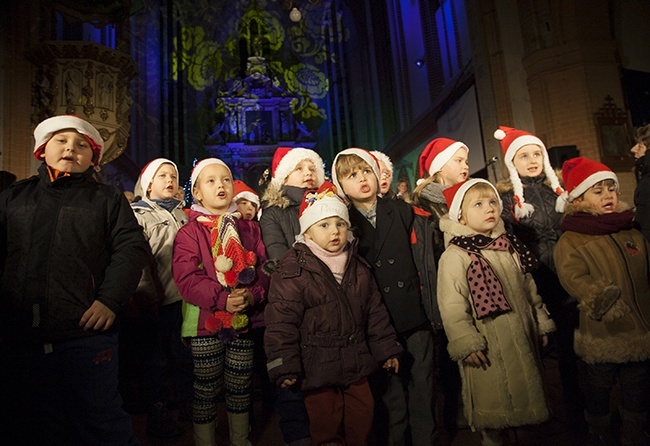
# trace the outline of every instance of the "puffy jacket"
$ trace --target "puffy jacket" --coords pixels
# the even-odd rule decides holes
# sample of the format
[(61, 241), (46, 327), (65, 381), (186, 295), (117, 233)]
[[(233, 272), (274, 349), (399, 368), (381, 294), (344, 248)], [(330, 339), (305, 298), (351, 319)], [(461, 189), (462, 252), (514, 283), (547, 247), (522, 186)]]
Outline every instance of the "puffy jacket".
[(145, 293), (152, 293), (156, 288), (153, 280), (159, 280), (164, 291), (164, 296), (159, 296), (160, 304), (164, 305), (176, 302), (182, 299), (172, 276), (172, 260), (174, 239), (180, 227), (187, 222), (187, 215), (183, 210), (183, 203), (179, 202), (178, 206), (170, 212), (144, 196), (141, 200), (131, 205), (139, 224), (143, 227), (145, 237), (148, 241), (155, 259), (155, 271), (145, 267), (138, 288), (138, 292)]
[[(590, 235), (566, 230), (556, 245), (554, 256), (559, 278), (565, 289), (579, 302), (580, 320), (574, 343), (576, 354), (589, 363), (619, 363), (650, 360), (650, 278), (648, 273), (650, 246), (644, 236), (636, 229), (628, 229), (605, 235)], [(588, 211), (583, 203), (570, 203), (565, 212), (569, 214)], [(624, 209), (622, 204), (619, 211)]]
[(16, 183), (0, 195), (0, 265), (2, 276), (0, 290), (0, 329), (5, 339), (15, 336), (26, 341), (49, 342), (93, 335), (98, 332), (79, 327), (79, 320), (96, 299), (115, 313), (119, 314), (135, 290), (150, 250), (136, 219), (124, 195), (117, 188), (94, 181), (92, 167), (84, 173), (62, 177), (51, 183), (46, 165), (42, 163), (37, 175)]
[(300, 233), (299, 216), (299, 208), (304, 192), (308, 189), (288, 186), (284, 186), (280, 189), (278, 189), (270, 183), (262, 197), (263, 211), (260, 220), (260, 224), (262, 235), (269, 259), (278, 260), (282, 257), (287, 250), (292, 247), (295, 242), (295, 236)]
[(555, 272), (555, 266), (553, 260), (553, 250), (557, 241), (561, 235), (560, 226), (562, 215), (555, 210), (557, 195), (546, 181), (546, 176), (543, 174), (536, 177), (522, 177), (521, 180), (524, 187), (524, 196), (525, 202), (533, 205), (535, 209), (531, 216), (518, 220), (514, 215), (515, 204), (512, 183), (508, 180), (497, 184), (497, 188), (500, 193), (503, 202), (502, 217), (508, 231), (513, 233), (527, 246), (531, 249), (541, 262)]
[(402, 351), (369, 267), (365, 261), (351, 251), (341, 284), (337, 282), (328, 267), (313, 254), (305, 244), (298, 243), (281, 259), (272, 276), (268, 304), (265, 310), (265, 349), (268, 359), (267, 366), (271, 380), (280, 385), (285, 378), (296, 377), (300, 379), (302, 389), (306, 391), (327, 386), (345, 386), (367, 376), (388, 359), (399, 355)]
[[(189, 222), (179, 229), (174, 242), (172, 272), (174, 280), (183, 299), (183, 320), (182, 337), (209, 336), (214, 335), (205, 328), (206, 319), (217, 310), (225, 310), (229, 290), (218, 282), (212, 254), (212, 246), (210, 240), (210, 229), (199, 222), (197, 218), (204, 214), (191, 208), (189, 215)], [(265, 248), (262, 242), (260, 229), (257, 222), (239, 218), (237, 222), (237, 230), (242, 244), (246, 249), (255, 253), (258, 258), (255, 267), (256, 279), (246, 288), (253, 296), (253, 304), (247, 313), (250, 319), (250, 328), (263, 327), (263, 309), (266, 302), (266, 294), (270, 279), (264, 270), (263, 265), (267, 260)]]

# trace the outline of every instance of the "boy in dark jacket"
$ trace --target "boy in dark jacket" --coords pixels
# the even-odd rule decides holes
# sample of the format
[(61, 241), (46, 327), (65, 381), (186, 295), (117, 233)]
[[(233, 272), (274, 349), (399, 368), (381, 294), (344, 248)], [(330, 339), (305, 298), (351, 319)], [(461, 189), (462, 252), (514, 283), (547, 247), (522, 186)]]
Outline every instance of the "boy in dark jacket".
[[(374, 432), (379, 442), (387, 438), (388, 445), (403, 445), (410, 434), (413, 445), (431, 445), (436, 443), (436, 428), (433, 410), (434, 380), (433, 340), (430, 322), (423, 305), (418, 270), (414, 262), (411, 244), (414, 216), (413, 208), (405, 202), (378, 197), (379, 165), (375, 157), (365, 149), (349, 148), (339, 153), (335, 158), (332, 169), (333, 181), (342, 197), (346, 197), (352, 204), (349, 209), (351, 223), (359, 240), (359, 254), (369, 262), (400, 341), (405, 348), (400, 373), (387, 376), (376, 376), (377, 382), (373, 387), (376, 395), (381, 395), (388, 414), (388, 433)], [(377, 429), (385, 426), (376, 423)]]
[(130, 416), (123, 410), (117, 384), (118, 370), (117, 357), (118, 335), (115, 322), (117, 316), (135, 290), (150, 249), (126, 199), (119, 189), (97, 182), (93, 177), (94, 167), (98, 167), (105, 144), (98, 131), (88, 122), (76, 116), (64, 115), (47, 119), (36, 126), (34, 153), (36, 160), (44, 160), (37, 175), (16, 183), (0, 195), (0, 347), (4, 365), (0, 378), (3, 419), (2, 443), (127, 445), (140, 444), (133, 434)]
[(402, 351), (369, 266), (355, 251), (355, 245), (348, 243), (350, 222), (346, 205), (337, 195), (333, 184), (325, 182), (319, 190), (306, 192), (300, 207), (300, 236), (297, 243), (284, 256), (273, 274), (265, 315), (266, 323), (265, 344), (270, 378), (282, 388), (296, 385), (302, 389), (309, 418), (312, 444), (366, 445), (371, 428), (374, 403), (367, 378), (382, 362), (384, 369), (398, 371), (399, 365), (397, 357)]

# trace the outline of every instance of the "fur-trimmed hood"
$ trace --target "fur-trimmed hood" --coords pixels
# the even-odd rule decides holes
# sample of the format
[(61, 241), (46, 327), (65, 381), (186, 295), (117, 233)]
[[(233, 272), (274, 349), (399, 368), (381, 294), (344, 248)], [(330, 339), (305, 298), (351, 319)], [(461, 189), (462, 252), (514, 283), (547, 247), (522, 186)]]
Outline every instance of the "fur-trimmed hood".
[[(599, 215), (599, 212), (589, 203), (585, 201), (572, 201), (574, 202), (567, 203), (564, 212), (564, 216), (569, 215), (581, 213), (585, 213), (595, 215)], [(615, 212), (622, 212), (631, 209), (629, 205), (625, 202), (619, 201), (615, 210)]]
[(282, 208), (286, 208), (292, 204), (290, 199), (283, 193), (282, 189), (277, 187), (273, 184), (269, 183), (267, 187), (262, 196), (261, 202), (262, 204), (262, 208), (264, 208), (272, 206), (276, 206)]

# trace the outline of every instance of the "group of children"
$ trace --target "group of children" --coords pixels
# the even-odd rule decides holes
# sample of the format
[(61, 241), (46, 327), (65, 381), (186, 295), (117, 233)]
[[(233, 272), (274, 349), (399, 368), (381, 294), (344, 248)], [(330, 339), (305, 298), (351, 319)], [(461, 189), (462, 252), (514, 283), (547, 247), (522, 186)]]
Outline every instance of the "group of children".
[[(183, 416), (192, 420), (195, 445), (216, 445), (217, 398), (224, 389), (230, 445), (249, 445), (251, 389), (256, 357), (263, 354), (269, 379), (277, 388), (275, 403), (284, 440), (290, 445), (339, 444), (443, 445), (455, 427), (458, 405), (469, 427), (481, 433), (482, 445), (503, 444), (505, 428), (544, 422), (551, 415), (545, 396), (540, 353), (552, 335), (558, 354), (565, 398), (582, 407), (593, 438), (606, 444), (612, 434), (610, 400), (614, 383), (621, 385), (620, 413), (623, 435), (628, 445), (645, 445), (650, 377), (650, 295), (648, 246), (632, 211), (618, 201), (618, 177), (605, 165), (579, 156), (564, 163), (561, 182), (552, 168), (543, 141), (528, 132), (501, 126), (494, 135), (502, 146), (508, 178), (496, 185), (469, 176), (467, 145), (441, 137), (428, 143), (418, 160), (421, 178), (410, 203), (393, 198), (385, 189), (391, 160), (381, 153), (353, 147), (337, 153), (327, 182), (322, 159), (313, 149), (277, 148), (271, 166), (271, 179), (261, 199), (217, 158), (202, 159), (191, 172), (192, 207), (184, 210), (178, 194), (178, 169), (170, 159), (157, 158), (145, 166), (138, 180), (140, 200), (130, 205), (120, 192), (93, 179), (103, 151), (103, 139), (90, 123), (73, 115), (47, 118), (35, 130), (34, 156), (43, 162), (38, 175), (18, 182), (0, 195), (1, 352), (11, 366), (2, 368), (3, 438), (44, 443), (138, 444), (119, 395), (117, 378), (118, 316), (124, 308), (150, 301), (155, 309), (146, 363), (146, 400), (150, 407), (148, 431), (172, 437), (184, 429), (169, 417), (162, 374), (172, 364), (174, 392)], [(647, 139), (640, 138), (633, 152), (645, 155)], [(438, 409), (437, 394), (445, 395), (442, 415)], [(578, 380), (577, 357), (585, 366)]]

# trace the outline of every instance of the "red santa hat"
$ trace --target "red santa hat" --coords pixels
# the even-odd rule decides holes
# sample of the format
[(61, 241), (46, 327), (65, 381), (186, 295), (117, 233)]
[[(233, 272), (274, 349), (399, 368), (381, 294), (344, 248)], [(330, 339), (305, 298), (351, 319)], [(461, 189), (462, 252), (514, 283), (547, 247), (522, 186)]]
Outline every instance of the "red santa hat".
[(426, 178), (440, 171), (442, 168), (453, 156), (460, 148), (465, 148), (469, 154), (469, 149), (462, 141), (456, 141), (446, 138), (436, 138), (426, 145), (419, 158), (420, 179), (418, 181), (418, 185)]
[(158, 158), (149, 162), (142, 170), (137, 181), (134, 191), (134, 195), (143, 197), (147, 196), (149, 186), (150, 186), (157, 171), (163, 164), (171, 164), (174, 168), (178, 177), (179, 172), (175, 163), (168, 159), (162, 158)]
[(576, 157), (565, 161), (562, 168), (562, 175), (564, 184), (566, 189), (558, 198), (556, 202), (556, 210), (559, 212), (564, 212), (566, 204), (572, 202), (583, 194), (590, 188), (601, 181), (608, 180), (613, 180), (618, 191), (619, 186), (619, 182), (615, 173), (607, 166), (599, 162), (583, 157)]
[(446, 202), (449, 209), (449, 217), (452, 221), (459, 222), (461, 214), (462, 204), (464, 198), (467, 192), (474, 186), (479, 183), (484, 183), (490, 186), (494, 191), (495, 196), (498, 198), (500, 207), (502, 209), (502, 203), (497, 190), (489, 181), (479, 178), (464, 181), (447, 188), (442, 191), (445, 197)]
[(329, 182), (324, 182), (318, 189), (305, 191), (299, 210), (300, 235), (304, 234), (312, 225), (323, 219), (335, 216), (342, 218), (350, 227), (349, 213), (346, 205), (338, 195), (336, 186)]
[(260, 200), (258, 194), (251, 188), (247, 184), (240, 180), (234, 180), (233, 184), (234, 186), (234, 194), (233, 201), (235, 202), (240, 199), (244, 199), (256, 204), (259, 209), (260, 205)]
[(540, 147), (543, 155), (543, 170), (553, 189), (559, 196), (563, 191), (558, 178), (550, 162), (546, 148), (543, 142), (536, 136), (528, 132), (505, 126), (500, 126), (494, 133), (494, 137), (499, 140), (504, 154), (504, 162), (509, 174), (510, 179), (513, 185), (514, 197), (516, 204), (514, 211), (515, 215), (518, 219), (530, 216), (534, 211), (533, 205), (529, 203), (525, 203), (522, 183), (516, 168), (513, 163), (513, 159), (519, 149), (526, 145), (532, 144)]
[(278, 147), (275, 152), (272, 160), (271, 169), (271, 182), (276, 188), (280, 189), (284, 183), (286, 179), (294, 170), (299, 163), (305, 160), (312, 161), (316, 169), (316, 182), (319, 187), (325, 180), (323, 161), (317, 152), (309, 149), (298, 147), (294, 148), (286, 147)]
[(347, 155), (354, 155), (360, 158), (368, 164), (372, 169), (377, 178), (378, 184), (381, 180), (380, 167), (377, 158), (368, 150), (360, 148), (348, 148), (338, 153), (334, 159), (332, 166), (332, 179), (340, 197), (345, 198), (345, 194), (339, 183), (336, 172), (336, 165), (340, 156)]
[(104, 141), (99, 132), (94, 126), (87, 121), (75, 115), (59, 115), (43, 120), (34, 130), (35, 145), (34, 146), (34, 156), (37, 160), (42, 161), (42, 156), (45, 146), (55, 133), (67, 129), (73, 129), (85, 137), (88, 141), (93, 151), (93, 162), (94, 166), (98, 166), (104, 151)]
[(223, 161), (217, 158), (208, 158), (203, 160), (202, 160), (195, 165), (192, 171), (190, 181), (191, 179), (191, 189), (193, 190), (200, 173), (205, 167), (209, 165), (216, 164), (221, 165), (227, 168), (231, 175), (232, 176), (230, 169)]

